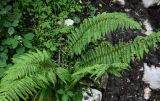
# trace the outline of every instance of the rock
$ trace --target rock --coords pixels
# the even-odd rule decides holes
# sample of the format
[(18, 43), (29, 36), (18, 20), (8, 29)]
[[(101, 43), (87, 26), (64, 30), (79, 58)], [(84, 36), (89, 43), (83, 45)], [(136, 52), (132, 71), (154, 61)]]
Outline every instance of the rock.
[(74, 23), (75, 22), (71, 19), (66, 19), (64, 22), (64, 24), (68, 26), (72, 26)]
[(148, 87), (147, 86), (144, 90), (144, 99), (147, 100), (151, 97), (151, 89)]
[(102, 76), (100, 86), (100, 88), (106, 89), (107, 84), (108, 82), (108, 78), (109, 78), (108, 74), (104, 74), (106, 75)]
[(156, 67), (152, 65), (150, 68), (147, 64), (148, 63), (144, 63), (144, 72), (143, 79), (142, 80), (146, 83), (150, 85), (150, 88), (155, 89), (160, 89), (160, 67)]
[(148, 19), (144, 21), (143, 24), (144, 25), (146, 30), (144, 34), (146, 35), (150, 35), (153, 31), (153, 29), (150, 23), (149, 23)]
[(80, 1), (78, 2), (82, 4), (82, 0), (78, 0)]
[(149, 8), (149, 7), (155, 5), (153, 4), (158, 4), (159, 5), (160, 4), (160, 0), (142, 0), (142, 1), (144, 5), (144, 7)]
[(125, 5), (125, 0), (115, 0), (118, 2), (122, 5)]
[(102, 94), (99, 90), (95, 89), (91, 89), (93, 88), (89, 89), (89, 87), (86, 91), (82, 92), (83, 97), (82, 101), (101, 101), (102, 99)]

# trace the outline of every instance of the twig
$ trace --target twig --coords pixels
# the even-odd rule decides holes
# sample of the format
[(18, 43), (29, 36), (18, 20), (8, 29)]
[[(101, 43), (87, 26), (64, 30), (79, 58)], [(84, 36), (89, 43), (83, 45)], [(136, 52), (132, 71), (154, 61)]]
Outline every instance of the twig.
[(58, 53), (58, 67), (62, 66), (61, 65), (61, 52), (59, 48)]

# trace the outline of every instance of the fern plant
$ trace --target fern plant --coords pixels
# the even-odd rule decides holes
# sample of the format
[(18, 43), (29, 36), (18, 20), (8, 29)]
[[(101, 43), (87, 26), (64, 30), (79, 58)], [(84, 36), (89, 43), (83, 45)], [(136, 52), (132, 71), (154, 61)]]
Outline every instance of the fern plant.
[(69, 44), (71, 49), (73, 53), (77, 54), (81, 54), (81, 51), (84, 50), (86, 45), (91, 42), (95, 42), (98, 39), (112, 32), (116, 31), (120, 29), (124, 30), (129, 29), (139, 29), (141, 28), (139, 24), (136, 22), (130, 17), (123, 13), (103, 13), (101, 14), (100, 14), (95, 17), (84, 20), (84, 21), (80, 26), (80, 28), (74, 30), (70, 36), (68, 37), (69, 41)]
[(93, 49), (89, 50), (86, 48), (91, 42), (93, 43), (104, 36), (114, 31), (120, 30), (135, 29), (141, 29), (140, 25), (130, 17), (123, 13), (102, 13), (95, 17), (84, 20), (80, 27), (75, 29), (68, 37), (68, 46), (65, 47), (69, 49), (70, 56), (74, 62), (75, 59), (75, 65), (78, 61), (79, 64), (74, 66), (76, 68), (62, 67), (58, 67), (56, 61), (51, 58), (49, 54), (45, 51), (39, 51), (27, 53), (18, 58), (14, 58), (13, 61), (14, 65), (9, 68), (4, 74), (0, 84), (0, 101), (17, 101), (24, 100), (24, 101), (32, 99), (34, 101), (45, 101), (43, 100), (52, 101), (79, 101), (82, 99), (77, 97), (80, 96), (81, 91), (80, 87), (83, 86), (79, 83), (83, 78), (87, 78), (95, 81), (103, 75), (107, 73), (112, 74), (116, 76), (120, 76), (120, 74), (123, 70), (128, 69), (130, 61), (136, 59), (140, 60), (144, 54), (149, 52), (149, 48), (155, 48), (160, 40), (160, 32), (154, 33), (146, 37), (139, 36), (133, 41), (127, 43), (121, 42), (114, 46), (108, 42), (104, 42), (97, 47)]

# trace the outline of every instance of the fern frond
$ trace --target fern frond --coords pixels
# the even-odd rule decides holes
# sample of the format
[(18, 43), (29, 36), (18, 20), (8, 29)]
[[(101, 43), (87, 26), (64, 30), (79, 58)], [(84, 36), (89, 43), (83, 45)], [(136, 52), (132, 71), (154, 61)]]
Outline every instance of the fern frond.
[(35, 97), (33, 101), (54, 101), (54, 99), (55, 99), (53, 94), (52, 93), (52, 88), (48, 87), (49, 88), (45, 89), (40, 90), (40, 91), (37, 96), (38, 97)]
[(21, 78), (28, 75), (31, 75), (39, 71), (41, 70), (39, 69), (45, 69), (43, 68), (48, 69), (54, 67), (54, 62), (53, 60), (52, 62), (50, 57), (45, 50), (42, 52), (38, 50), (36, 51), (38, 52), (33, 52), (27, 53), (17, 58), (13, 58), (13, 61), (14, 65), (5, 72), (5, 78), (1, 80), (3, 81), (12, 80), (13, 80)]
[(31, 95), (32, 95), (40, 89), (45, 88), (50, 85), (55, 85), (56, 83), (55, 64), (51, 59), (47, 53), (46, 51), (40, 52), (42, 51), (37, 50), (37, 52), (31, 52), (21, 56), (21, 57), (13, 59), (13, 63), (16, 63), (6, 71), (4, 76), (1, 81), (0, 86), (0, 101), (17, 101), (21, 100), (18, 98), (21, 98), (25, 100)]
[(59, 79), (61, 79), (64, 83), (68, 84), (66, 83), (71, 81), (71, 75), (68, 70), (69, 69), (62, 68), (60, 67), (56, 69), (56, 73)]
[(123, 13), (119, 13), (115, 12), (117, 13), (104, 13), (100, 14), (95, 17), (87, 19), (85, 19), (83, 23), (80, 25), (79, 29), (75, 29), (72, 33), (68, 38), (69, 40), (69, 44), (72, 52), (76, 54), (81, 54), (81, 51), (85, 49), (85, 47), (89, 42), (93, 42), (105, 35), (112, 32), (116, 31), (120, 29), (124, 30), (125, 29), (139, 29), (141, 28), (140, 24), (139, 24), (130, 17)]
[(136, 57), (139, 61), (142, 57), (143, 58), (144, 53), (147, 53), (149, 50), (149, 48), (155, 48), (157, 46), (157, 42), (159, 42), (160, 40), (160, 32), (156, 32), (158, 33), (154, 33), (146, 37), (140, 37), (142, 36), (137, 37), (134, 41), (131, 41), (127, 43), (120, 43), (114, 46), (113, 47), (110, 43), (104, 44), (90, 51), (84, 55), (82, 56), (81, 65), (84, 66), (91, 66), (95, 64), (103, 64), (120, 63), (118, 62), (126, 63), (130, 63), (130, 61), (135, 59)]
[(127, 69), (128, 65), (129, 64), (123, 63), (113, 63), (111, 64), (95, 64), (95, 65), (82, 68), (81, 68), (74, 73), (73, 72), (72, 79), (73, 77), (73, 82), (75, 83), (87, 75), (90, 75), (91, 79), (93, 76), (95, 79), (95, 80), (100, 77), (104, 74), (106, 73), (110, 73), (117, 76), (120, 76), (120, 72), (125, 69)]
[(49, 87), (49, 82), (50, 82), (46, 76), (46, 74), (44, 73), (40, 74), (38, 74), (31, 76), (27, 76), (23, 78), (16, 80), (15, 80), (11, 82), (3, 82), (2, 81), (3, 85), (2, 84), (0, 85), (0, 101), (2, 101), (4, 100), (1, 100), (2, 99), (6, 99), (4, 101), (19, 101), (20, 99), (18, 98), (22, 98), (23, 100), (27, 100), (25, 99), (30, 97), (28, 96), (30, 96), (37, 92), (39, 88), (40, 89), (43, 88), (47, 88), (48, 85)]

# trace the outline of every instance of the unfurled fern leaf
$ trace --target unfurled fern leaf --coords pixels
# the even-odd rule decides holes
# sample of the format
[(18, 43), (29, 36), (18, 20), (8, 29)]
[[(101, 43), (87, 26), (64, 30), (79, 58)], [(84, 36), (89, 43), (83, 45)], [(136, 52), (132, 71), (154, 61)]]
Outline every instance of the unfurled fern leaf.
[(95, 80), (100, 77), (106, 73), (110, 73), (117, 76), (120, 76), (120, 72), (123, 70), (127, 69), (128, 65), (129, 64), (123, 63), (114, 63), (110, 64), (94, 64), (93, 66), (89, 66), (87, 67), (81, 68), (75, 72), (72, 76), (73, 80), (73, 83), (75, 83), (87, 75), (89, 76), (90, 75), (91, 79), (92, 77), (96, 79)]
[(15, 64), (6, 71), (4, 76), (1, 81), (0, 86), (0, 101), (17, 101), (21, 100), (18, 98), (22, 98), (24, 100), (38, 91), (38, 89), (47, 88), (47, 86), (56, 84), (56, 75), (54, 74), (55, 64), (48, 55), (46, 51), (44, 51), (42, 52), (37, 50), (37, 52), (32, 52), (21, 56), (21, 57), (12, 60)]
[(120, 29), (124, 30), (129, 29), (139, 29), (142, 27), (139, 24), (130, 17), (123, 13), (103, 13), (101, 14), (100, 14), (95, 17), (84, 20), (84, 21), (80, 26), (79, 28), (74, 30), (70, 36), (68, 37), (69, 41), (70, 48), (73, 53), (77, 54), (81, 54), (81, 51), (84, 50), (86, 45), (90, 42), (94, 42), (98, 39), (105, 35), (118, 30)]
[[(48, 55), (46, 51), (40, 52), (42, 51), (37, 50), (37, 52), (32, 52), (21, 56), (17, 58), (13, 58), (13, 61), (14, 65), (5, 72), (5, 79), (4, 79), (5, 81), (13, 79), (13, 80), (24, 77), (24, 76), (31, 75), (39, 71), (44, 68), (47, 69), (52, 68), (54, 65), (54, 61), (51, 61), (51, 59)], [(3, 82), (3, 79), (2, 80)]]
[(117, 63), (121, 62), (124, 63), (128, 63), (136, 58), (139, 60), (142, 58), (143, 58), (144, 53), (147, 53), (149, 50), (149, 48), (155, 48), (157, 46), (157, 42), (159, 42), (160, 40), (160, 32), (156, 32), (158, 33), (154, 33), (146, 37), (140, 37), (142, 36), (137, 37), (134, 41), (131, 41), (127, 43), (120, 43), (114, 46), (113, 47), (110, 43), (104, 44), (86, 53), (86, 55), (83, 55), (82, 58), (81, 62), (82, 66), (91, 66), (95, 64), (106, 64)]
[(59, 79), (61, 79), (64, 83), (68, 84), (66, 83), (71, 81), (71, 75), (68, 70), (69, 69), (62, 68), (60, 67), (56, 69), (56, 73)]

